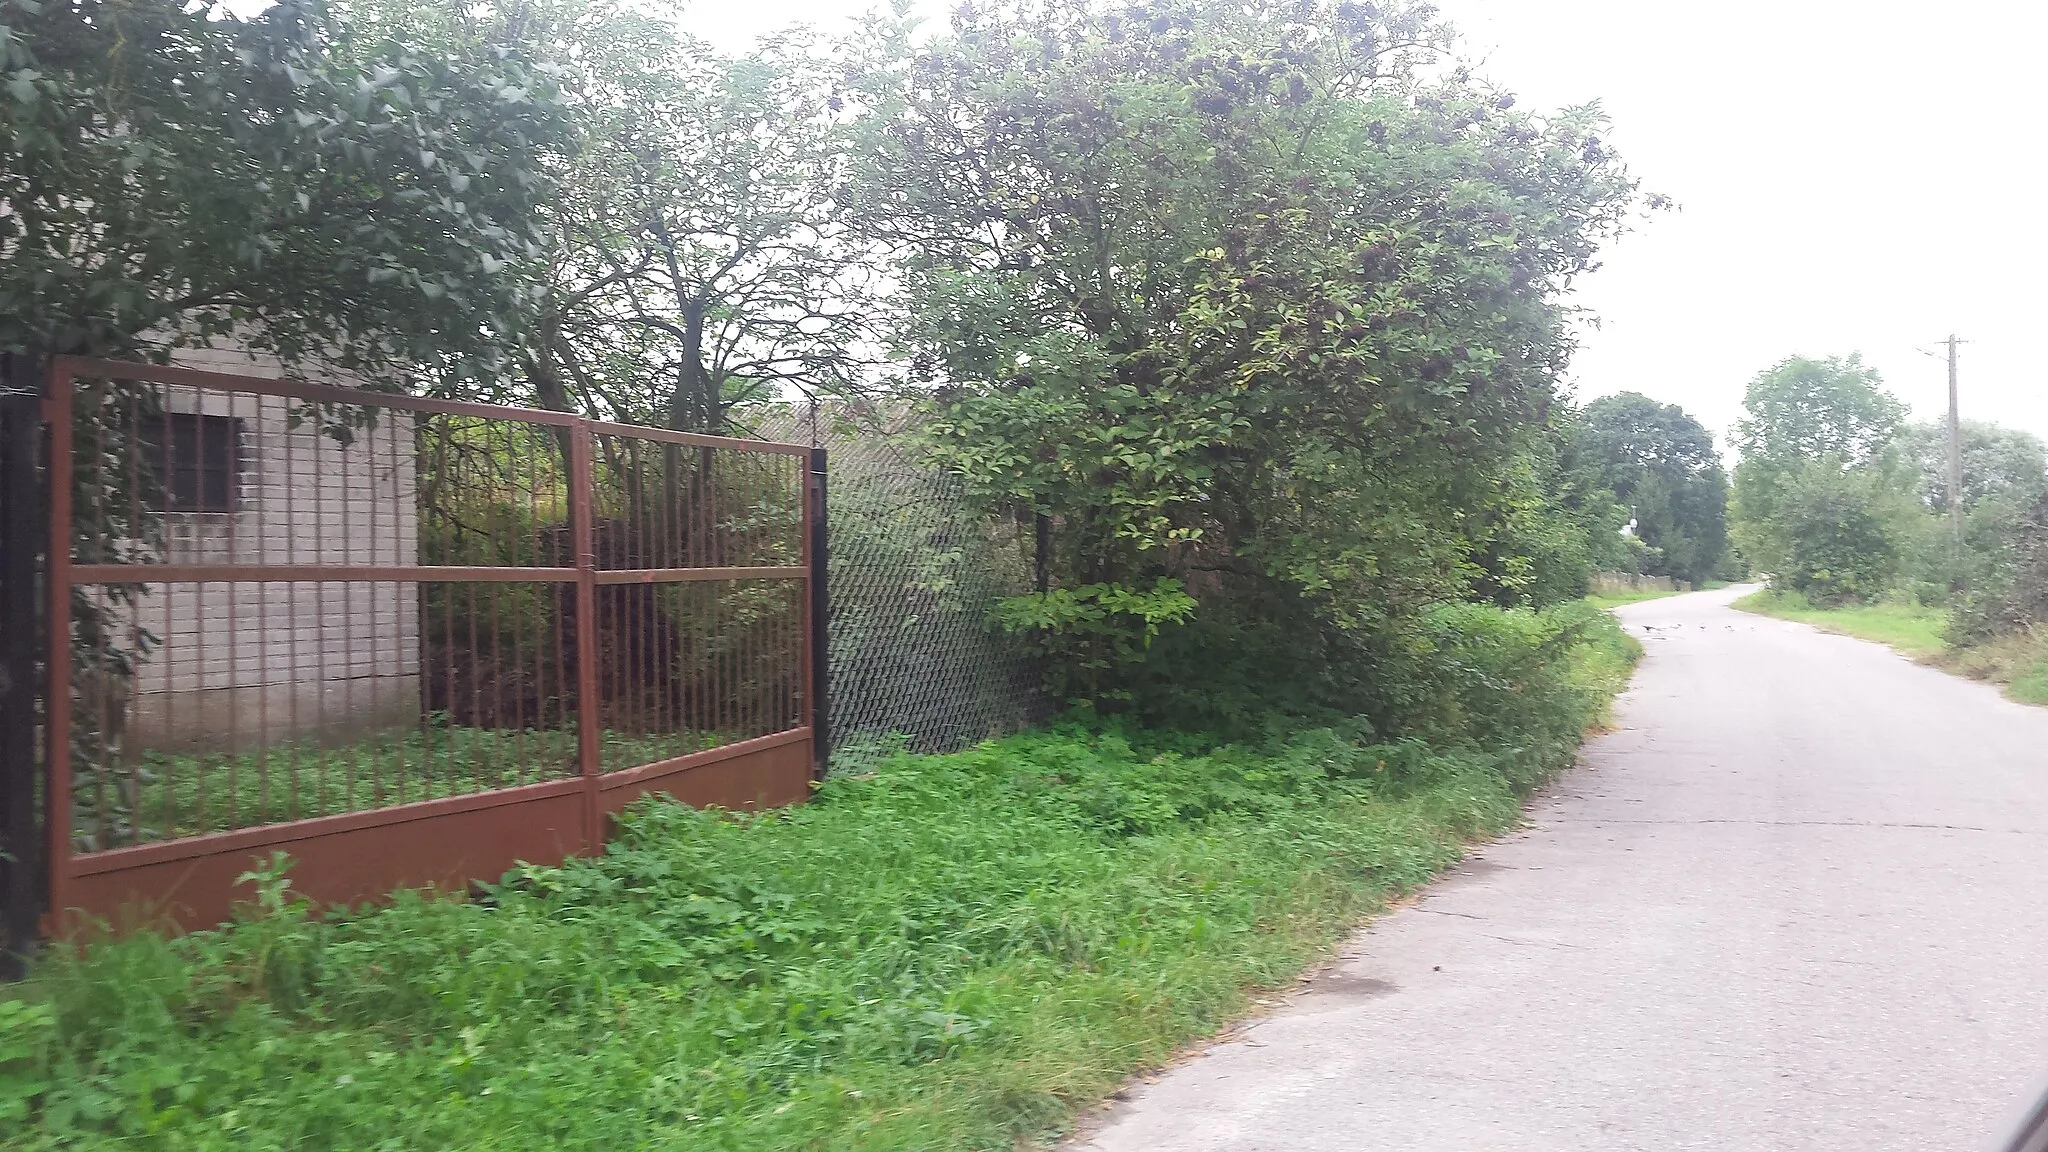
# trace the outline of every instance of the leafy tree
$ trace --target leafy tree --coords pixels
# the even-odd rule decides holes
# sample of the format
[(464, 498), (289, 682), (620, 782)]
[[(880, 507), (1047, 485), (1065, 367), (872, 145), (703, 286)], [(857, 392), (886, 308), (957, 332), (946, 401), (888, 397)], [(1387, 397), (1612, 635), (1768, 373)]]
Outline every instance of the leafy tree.
[(741, 57), (725, 55), (681, 29), (673, 6), (624, 4), (606, 0), (512, 0), (481, 6), (438, 0), (352, 0), (349, 11), (365, 24), (467, 52), (520, 35), (533, 40), (580, 129), (580, 145), (556, 174), (557, 193), (543, 208), (541, 274), (517, 346), (523, 396), (546, 407), (689, 430), (730, 432), (733, 405), (780, 395), (784, 388), (844, 393), (859, 383), (877, 348), (870, 254), (846, 237), (843, 202), (852, 115), (831, 50), (806, 35), (773, 37)]
[(545, 169), (570, 136), (552, 85), (507, 47), (444, 56), (387, 40), (346, 59), (333, 50), (337, 33), (310, 5), (289, 1), (248, 20), (214, 16), (168, 0), (8, 0), (0, 13), (0, 247), (0, 349), (36, 358), (58, 353), (135, 355), (227, 336), (298, 361), (313, 356), (391, 379), (423, 363), (474, 378), (493, 372), (535, 286), (527, 271), (540, 252), (537, 213), (550, 191)]
[[(1962, 460), (1962, 504), (1971, 509), (1987, 498), (2000, 497), (2026, 505), (2048, 493), (2048, 446), (2031, 433), (1984, 422), (1965, 421), (1959, 426)], [(1948, 508), (1948, 439), (1945, 424), (1929, 422), (1910, 425), (1900, 434), (1899, 447), (1907, 466), (1913, 470), (1917, 496), (1929, 510), (1945, 513)]]
[(1631, 538), (1621, 533), (1628, 514), (1599, 474), (1586, 466), (1579, 448), (1582, 415), (1560, 407), (1558, 424), (1548, 435), (1532, 437), (1515, 471), (1507, 474), (1503, 497), (1491, 520), (1491, 531), (1477, 533), (1479, 573), (1473, 590), (1506, 608), (1525, 603), (1548, 605), (1584, 598), (1596, 571), (1632, 569)]
[(1658, 552), (1657, 573), (1696, 583), (1712, 578), (1727, 549), (1727, 480), (1710, 433), (1678, 406), (1662, 404), (1634, 392), (1595, 399), (1580, 417), (1578, 451), (1589, 472), (1630, 509), (1637, 524), (1637, 538)]
[[(550, 84), (511, 48), (441, 55), (389, 40), (339, 54), (340, 33), (311, 5), (288, 1), (252, 19), (218, 18), (170, 0), (5, 0), (0, 12), (0, 344), (31, 376), (49, 355), (160, 356), (179, 345), (204, 345), (226, 337), (295, 362), (318, 358), (391, 386), (412, 383), (423, 369), (444, 382), (490, 382), (504, 366), (506, 348), (533, 296), (532, 263), (541, 251), (534, 217), (550, 190), (545, 170), (571, 136)], [(97, 426), (73, 461), (73, 508), (103, 514), (108, 531), (78, 537), (74, 560), (128, 559), (162, 546), (162, 519), (135, 511), (156, 506), (153, 475), (133, 467), (155, 391), (119, 387), (80, 407), (77, 420)], [(143, 587), (122, 585), (97, 598), (76, 589), (71, 602), (74, 805), (98, 805), (97, 771), (129, 756), (93, 701), (125, 698), (127, 681), (155, 638), (117, 623)], [(132, 834), (117, 786), (97, 825)]]
[(1795, 488), (1812, 469), (1823, 464), (1838, 471), (1871, 469), (1898, 483), (1892, 449), (1906, 414), (1905, 407), (1884, 390), (1879, 374), (1854, 355), (1818, 360), (1793, 356), (1760, 373), (1750, 384), (1745, 397), (1746, 417), (1736, 425), (1735, 442), (1741, 455), (1734, 481), (1733, 532), (1746, 557), (1765, 571), (1780, 570), (1795, 562), (1793, 549), (1803, 514), (1789, 502)]
[[(1632, 187), (1584, 111), (1540, 119), (1461, 72), (1425, 81), (1418, 67), (1447, 41), (1425, 7), (1323, 4), (1244, 10), (1170, 1), (1102, 7), (963, 6), (944, 35), (875, 61), (862, 80), (877, 112), (869, 122), (862, 222), (868, 235), (891, 247), (908, 314), (899, 339), (917, 375), (937, 381), (936, 451), (988, 504), (1040, 514), (1052, 523), (1058, 585), (1144, 598), (1190, 588), (1205, 607), (1276, 584), (1339, 627), (1373, 627), (1470, 588), (1498, 526), (1528, 496), (1531, 443), (1554, 434), (1555, 382), (1570, 349), (1554, 294), (1586, 267), (1632, 203)], [(1172, 606), (1162, 601), (1105, 618), (1137, 640)], [(1526, 589), (1535, 577), (1523, 564), (1495, 563), (1499, 583)], [(1057, 628), (1049, 597), (1041, 614), (1018, 609), (1011, 618)]]
[(804, 39), (771, 41), (743, 59), (726, 58), (679, 34), (659, 43), (650, 60), (581, 82), (578, 94), (591, 119), (590, 143), (575, 165), (556, 213), (549, 291), (528, 347), (530, 373), (544, 387), (565, 376), (589, 408), (683, 429), (729, 432), (728, 408), (733, 402), (778, 396), (784, 386), (841, 393), (852, 389), (865, 362), (858, 347), (870, 339), (869, 266), (845, 234), (840, 196), (849, 144), (831, 74)]
[(1821, 360), (1792, 356), (1759, 374), (1750, 384), (1745, 397), (1746, 417), (1737, 424), (1735, 441), (1745, 463), (1793, 466), (1831, 456), (1855, 467), (1873, 462), (1898, 433), (1907, 410), (1884, 389), (1880, 375), (1853, 353), (1847, 357)]

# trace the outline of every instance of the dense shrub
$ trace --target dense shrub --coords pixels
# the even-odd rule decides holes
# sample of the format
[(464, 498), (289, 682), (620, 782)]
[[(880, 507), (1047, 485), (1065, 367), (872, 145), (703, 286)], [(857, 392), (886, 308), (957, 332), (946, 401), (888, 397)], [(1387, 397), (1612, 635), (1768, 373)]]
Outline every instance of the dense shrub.
[(1801, 593), (1818, 606), (1872, 602), (1895, 587), (1903, 556), (1900, 510), (1888, 477), (1876, 469), (1847, 469), (1830, 460), (1823, 460), (1799, 472), (1786, 491), (1778, 513), (1780, 528), (1787, 542), (1784, 570), (1773, 575), (1787, 588)]
[(2048, 622), (2048, 497), (2027, 503), (1996, 499), (1985, 500), (1970, 514), (1965, 537), (1966, 568), (1960, 591), (1952, 603), (1950, 627), (1951, 641), (1964, 645), (1980, 643), (1999, 636), (2033, 631)]
[(1619, 658), (1610, 644), (1585, 642), (1609, 634), (1612, 621), (1579, 601), (1542, 609), (1496, 607), (1490, 604), (1445, 604), (1339, 629), (1300, 598), (1269, 587), (1256, 596), (1216, 599), (1186, 625), (1165, 630), (1134, 675), (1132, 715), (1151, 727), (1209, 732), (1230, 740), (1255, 739), (1309, 725), (1373, 734), (1413, 735), (1441, 744), (1513, 742), (1538, 732), (1546, 739), (1574, 743), (1588, 720), (1556, 693), (1576, 691), (1573, 668), (1601, 652)]

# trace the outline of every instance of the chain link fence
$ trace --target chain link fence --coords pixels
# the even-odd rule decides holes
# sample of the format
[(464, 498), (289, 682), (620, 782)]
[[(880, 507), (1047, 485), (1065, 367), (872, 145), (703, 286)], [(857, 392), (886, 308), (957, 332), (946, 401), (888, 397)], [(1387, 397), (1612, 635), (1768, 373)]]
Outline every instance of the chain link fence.
[(828, 645), (829, 694), (835, 761), (842, 763), (881, 742), (904, 738), (915, 751), (950, 751), (1019, 729), (1047, 717), (1037, 669), (1014, 641), (993, 628), (990, 612), (998, 599), (1030, 590), (1033, 548), (1030, 527), (992, 521), (969, 506), (956, 479), (915, 459), (913, 417), (906, 412), (846, 403), (776, 413), (755, 427), (764, 438), (821, 444), (830, 452), (828, 492), (830, 627)]

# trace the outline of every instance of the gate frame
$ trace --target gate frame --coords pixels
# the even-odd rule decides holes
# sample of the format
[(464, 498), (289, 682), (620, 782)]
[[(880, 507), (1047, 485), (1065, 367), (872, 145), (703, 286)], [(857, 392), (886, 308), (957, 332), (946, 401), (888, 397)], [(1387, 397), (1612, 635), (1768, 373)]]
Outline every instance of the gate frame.
[[(132, 906), (136, 895), (157, 898), (146, 914), (192, 926), (221, 922), (233, 912), (233, 889), (254, 851), (293, 847), (300, 866), (293, 885), (318, 903), (348, 905), (410, 887), (459, 885), (500, 875), (518, 862), (551, 863), (602, 849), (612, 816), (641, 795), (658, 792), (699, 807), (777, 807), (806, 800), (826, 761), (824, 451), (805, 446), (620, 424), (547, 410), (442, 400), (276, 378), (67, 356), (50, 360), (40, 413), (47, 432), (46, 717), (44, 749), (48, 932), (58, 934)], [(85, 853), (71, 850), (71, 595), (80, 584), (304, 581), (426, 583), (493, 581), (572, 584), (578, 620), (595, 621), (599, 585), (743, 579), (802, 581), (798, 688), (806, 694), (799, 727), (606, 774), (602, 766), (597, 628), (582, 625), (576, 634), (577, 774), (562, 779)], [(563, 429), (568, 439), (569, 526), (576, 558), (573, 568), (340, 565), (73, 564), (71, 556), (74, 398), (79, 376), (189, 387), (201, 390), (505, 421)], [(797, 565), (603, 571), (596, 562), (592, 435), (619, 435), (677, 445), (800, 457), (801, 562)]]

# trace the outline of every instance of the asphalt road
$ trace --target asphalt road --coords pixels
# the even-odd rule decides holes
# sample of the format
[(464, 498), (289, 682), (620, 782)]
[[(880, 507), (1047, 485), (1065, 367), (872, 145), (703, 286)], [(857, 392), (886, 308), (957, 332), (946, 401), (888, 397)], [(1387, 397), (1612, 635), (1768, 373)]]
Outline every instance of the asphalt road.
[(1741, 1150), (1981, 1150), (2048, 1070), (2048, 711), (2007, 702), (1994, 689), (1919, 667), (1881, 647), (1731, 610), (1729, 589), (1631, 605), (1620, 612), (1648, 653), (1607, 734), (1531, 810), (1528, 829), (1478, 850), (1456, 873), (1352, 939), (1341, 962), (1268, 1017), (1135, 1091), (1074, 1146), (1094, 1152)]

